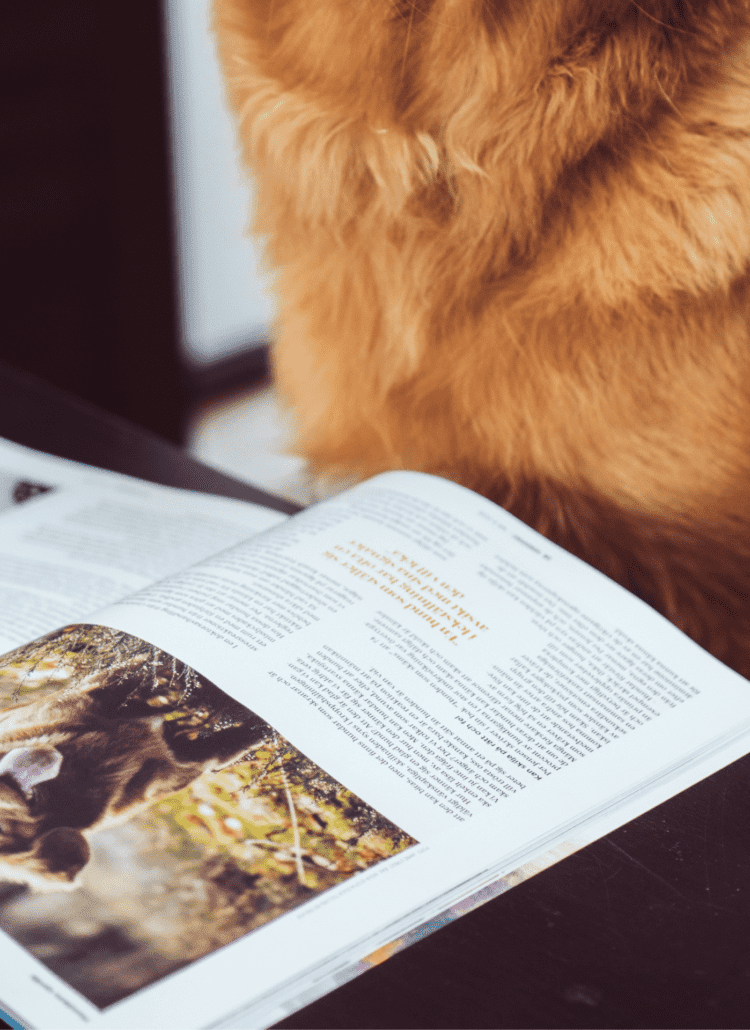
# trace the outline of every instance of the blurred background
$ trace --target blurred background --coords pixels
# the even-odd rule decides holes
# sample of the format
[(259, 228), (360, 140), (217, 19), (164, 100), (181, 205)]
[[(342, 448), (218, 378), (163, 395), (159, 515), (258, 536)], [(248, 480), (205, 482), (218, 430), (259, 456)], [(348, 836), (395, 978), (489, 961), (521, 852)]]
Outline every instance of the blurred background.
[(252, 188), (240, 168), (211, 35), (209, 0), (171, 0), (115, 5), (93, 0), (38, 0), (32, 5), (13, 5), (5, 12), (0, 47), (0, 73), (4, 111), (0, 126), (0, 232), (5, 243), (3, 359), (189, 449), (207, 463), (295, 500), (307, 501), (299, 460), (282, 455), (284, 429), (267, 377), (267, 344), (275, 310), (267, 276), (260, 270), (260, 246), (245, 235), (253, 201)]

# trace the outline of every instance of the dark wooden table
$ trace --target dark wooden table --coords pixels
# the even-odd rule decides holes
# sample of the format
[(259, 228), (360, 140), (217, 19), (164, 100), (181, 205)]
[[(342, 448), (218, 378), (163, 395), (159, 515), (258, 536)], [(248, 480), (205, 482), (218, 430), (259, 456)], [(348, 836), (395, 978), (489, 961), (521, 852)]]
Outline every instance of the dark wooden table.
[[(747, 1028), (750, 1024), (750, 757), (746, 757), (594, 844), (434, 934), (276, 1025), (291, 1028), (465, 1028), (644, 1027)], [(208, 469), (168, 443), (0, 365), (0, 435), (36, 448), (157, 482), (253, 500), (289, 513), (296, 507)]]

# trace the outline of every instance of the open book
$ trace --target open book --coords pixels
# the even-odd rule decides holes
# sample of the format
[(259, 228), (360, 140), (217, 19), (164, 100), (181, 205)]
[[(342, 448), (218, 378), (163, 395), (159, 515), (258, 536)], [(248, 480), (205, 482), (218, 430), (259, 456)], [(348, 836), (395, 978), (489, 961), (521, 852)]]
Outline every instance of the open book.
[(0, 677), (0, 1007), (24, 1025), (44, 1028), (255, 1027), (268, 1025), (436, 927), (608, 832), (750, 750), (750, 692), (746, 683), (630, 594), (490, 502), (448, 481), (410, 472), (388, 473), (292, 517), (240, 502), (153, 486), (2, 444), (0, 454)]

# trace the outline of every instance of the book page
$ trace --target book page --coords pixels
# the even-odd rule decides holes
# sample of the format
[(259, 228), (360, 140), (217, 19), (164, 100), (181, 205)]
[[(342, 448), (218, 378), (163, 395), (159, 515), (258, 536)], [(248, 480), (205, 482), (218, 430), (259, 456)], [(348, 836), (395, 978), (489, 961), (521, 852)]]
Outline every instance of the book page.
[(240, 540), (286, 520), (286, 516), (257, 505), (157, 485), (45, 455), (0, 439), (0, 653), (69, 621), (84, 618), (105, 605)]
[(61, 769), (74, 778), (91, 758), (76, 727), (106, 717), (113, 723), (108, 748), (115, 769), (128, 769), (135, 735), (141, 756), (159, 756), (160, 768), (123, 809), (111, 779), (103, 799), (120, 807), (120, 824), (102, 817), (68, 839), (70, 865), (49, 870), (38, 856), (35, 876), (66, 878), (74, 890), (48, 889), (50, 925), (75, 927), (83, 903), (107, 932), (128, 943), (128, 962), (100, 949), (98, 959), (70, 968), (64, 955), (24, 947), (37, 902), (25, 853), (14, 864), (23, 892), (3, 915), (11, 937), (5, 962), (21, 984), (44, 983), (23, 1004), (30, 1020), (62, 1026), (252, 1026), (363, 956), (543, 855), (571, 851), (747, 750), (750, 705), (746, 681), (713, 659), (637, 599), (489, 502), (451, 483), (411, 473), (389, 473), (302, 513), (284, 524), (144, 589), (99, 614), (92, 624), (73, 624), (5, 657), (0, 679), (11, 700), (30, 699), (5, 715), (8, 732), (59, 712), (55, 682), (26, 686), (27, 669), (56, 669), (69, 707), (55, 754), (13, 755), (7, 773), (53, 800)]

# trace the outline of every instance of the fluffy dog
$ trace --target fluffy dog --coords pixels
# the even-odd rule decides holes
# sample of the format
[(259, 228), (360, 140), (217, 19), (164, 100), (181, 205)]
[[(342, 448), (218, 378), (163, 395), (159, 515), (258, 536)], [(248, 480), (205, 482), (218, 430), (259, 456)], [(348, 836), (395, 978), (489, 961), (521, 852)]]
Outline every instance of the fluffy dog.
[(230, 102), (237, 113), (243, 154), (259, 188), (254, 230), (264, 236), (281, 306), (274, 338), (278, 387), (296, 419), (297, 445), (316, 473), (356, 478), (403, 466), (448, 476), (488, 496), (641, 596), (719, 657), (750, 675), (750, 349), (748, 345), (748, 258), (750, 254), (750, 9), (744, 0), (259, 0), (217, 0), (215, 20)]

